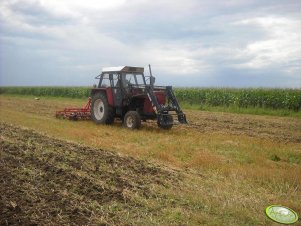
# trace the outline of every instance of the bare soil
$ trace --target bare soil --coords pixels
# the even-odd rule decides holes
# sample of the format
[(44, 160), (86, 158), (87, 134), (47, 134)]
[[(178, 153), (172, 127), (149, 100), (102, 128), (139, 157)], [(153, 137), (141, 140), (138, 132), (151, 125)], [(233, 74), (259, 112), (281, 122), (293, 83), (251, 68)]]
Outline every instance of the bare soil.
[[(156, 191), (155, 187), (164, 187), (177, 186), (179, 179), (179, 173), (134, 158), (121, 156), (104, 150), (92, 148), (52, 138), (27, 129), (21, 128), (0, 122), (0, 217), (0, 225), (62, 225), (66, 224), (77, 225), (107, 225), (124, 224), (132, 221), (124, 220), (130, 216), (136, 218), (131, 222), (139, 223), (139, 219), (143, 220), (143, 215), (139, 216), (143, 210), (148, 211), (147, 203), (160, 198), (164, 201), (165, 197)], [(153, 213), (159, 212), (159, 210), (152, 210)]]

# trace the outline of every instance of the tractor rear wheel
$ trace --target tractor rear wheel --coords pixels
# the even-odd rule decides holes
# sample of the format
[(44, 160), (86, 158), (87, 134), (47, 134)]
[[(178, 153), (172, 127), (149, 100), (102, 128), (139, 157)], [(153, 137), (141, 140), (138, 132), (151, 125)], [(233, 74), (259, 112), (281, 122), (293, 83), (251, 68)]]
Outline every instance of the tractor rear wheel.
[(123, 126), (130, 129), (139, 129), (141, 126), (141, 118), (139, 114), (137, 113), (139, 112), (133, 111), (129, 111), (125, 114), (123, 122)]
[(100, 124), (111, 124), (114, 122), (114, 118), (113, 109), (108, 103), (108, 101), (106, 95), (103, 93), (97, 93), (92, 97), (91, 110), (91, 117), (95, 123)]
[(171, 129), (173, 126), (173, 119), (172, 115), (171, 115), (167, 114), (169, 115), (165, 115), (161, 116), (163, 117), (163, 121), (162, 119), (163, 122), (159, 121), (157, 123), (160, 128), (167, 130)]

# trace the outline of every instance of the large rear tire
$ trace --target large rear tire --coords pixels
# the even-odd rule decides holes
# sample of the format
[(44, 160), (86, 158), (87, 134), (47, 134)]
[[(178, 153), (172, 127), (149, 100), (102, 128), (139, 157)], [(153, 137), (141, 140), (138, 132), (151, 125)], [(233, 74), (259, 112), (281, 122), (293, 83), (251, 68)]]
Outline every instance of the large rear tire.
[(141, 118), (138, 112), (134, 111), (129, 111), (125, 114), (123, 122), (123, 126), (130, 129), (139, 129), (141, 126)]
[(114, 121), (114, 114), (113, 109), (108, 103), (108, 101), (106, 95), (103, 93), (97, 93), (92, 97), (91, 112), (91, 117), (93, 121), (97, 124), (112, 124)]

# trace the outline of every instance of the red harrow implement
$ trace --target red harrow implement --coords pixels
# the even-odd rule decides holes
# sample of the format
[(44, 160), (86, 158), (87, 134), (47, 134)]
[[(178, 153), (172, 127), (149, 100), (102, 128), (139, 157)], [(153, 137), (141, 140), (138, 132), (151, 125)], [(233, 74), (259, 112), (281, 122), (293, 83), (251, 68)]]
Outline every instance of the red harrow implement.
[(91, 115), (90, 111), (91, 107), (91, 97), (89, 97), (87, 104), (82, 108), (65, 108), (64, 110), (60, 111), (56, 111), (56, 112), (55, 116), (58, 118), (68, 119), (70, 120), (87, 119), (91, 119)]

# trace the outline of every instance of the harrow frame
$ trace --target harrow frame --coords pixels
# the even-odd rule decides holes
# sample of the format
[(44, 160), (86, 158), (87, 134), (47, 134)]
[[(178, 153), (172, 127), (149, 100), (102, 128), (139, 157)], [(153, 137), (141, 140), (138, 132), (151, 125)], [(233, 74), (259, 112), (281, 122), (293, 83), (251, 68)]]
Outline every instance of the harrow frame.
[(57, 117), (55, 118), (60, 118), (72, 120), (79, 120), (77, 119), (85, 120), (85, 119), (87, 120), (91, 119), (91, 97), (89, 97), (88, 100), (87, 104), (82, 108), (65, 108), (64, 110), (60, 111), (56, 111), (55, 116)]

